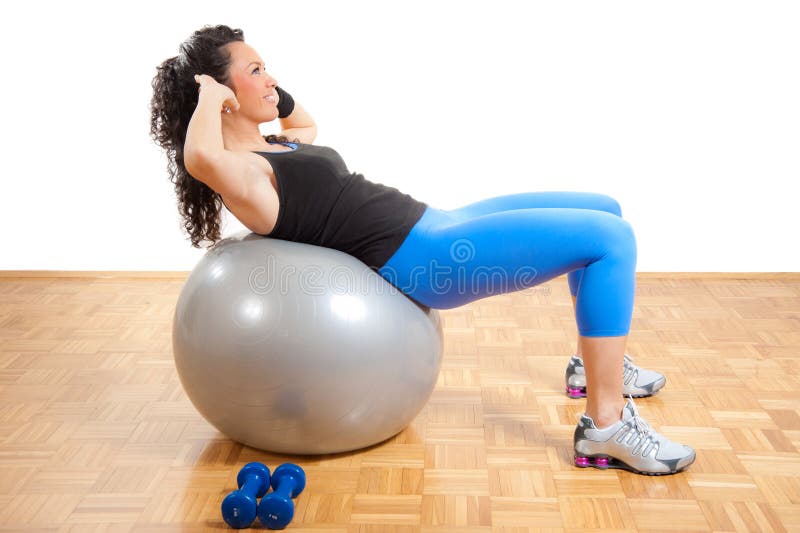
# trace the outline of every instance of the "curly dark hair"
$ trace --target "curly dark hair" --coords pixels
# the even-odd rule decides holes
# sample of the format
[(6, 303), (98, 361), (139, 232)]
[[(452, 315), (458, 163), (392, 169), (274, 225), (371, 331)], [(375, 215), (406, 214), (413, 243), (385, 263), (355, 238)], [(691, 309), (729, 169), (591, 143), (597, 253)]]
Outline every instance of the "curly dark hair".
[[(157, 72), (152, 81), (151, 117), (150, 136), (167, 154), (167, 169), (177, 195), (179, 212), (183, 220), (183, 226), (189, 235), (193, 247), (200, 248), (200, 242), (208, 242), (208, 248), (220, 240), (220, 216), (223, 203), (220, 195), (204, 183), (190, 175), (184, 164), (184, 147), (188, 125), (198, 102), (198, 87), (193, 74), (203, 73), (234, 90), (228, 74), (232, 56), (224, 45), (236, 41), (244, 41), (244, 35), (241, 29), (233, 29), (225, 25), (203, 26), (179, 45), (179, 55), (167, 59), (157, 66)], [(291, 142), (286, 136), (273, 134), (263, 137), (269, 142)]]

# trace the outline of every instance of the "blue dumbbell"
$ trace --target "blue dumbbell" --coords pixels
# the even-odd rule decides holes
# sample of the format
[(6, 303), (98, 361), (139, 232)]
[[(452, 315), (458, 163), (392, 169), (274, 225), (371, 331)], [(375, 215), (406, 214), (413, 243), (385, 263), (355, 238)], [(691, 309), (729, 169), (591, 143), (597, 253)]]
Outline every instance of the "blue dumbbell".
[(237, 477), (239, 489), (228, 494), (221, 504), (222, 515), (226, 523), (236, 529), (249, 527), (256, 518), (258, 503), (256, 499), (261, 497), (268, 491), (270, 484), (270, 472), (268, 467), (258, 462), (252, 462), (245, 465), (240, 471)]
[(271, 485), (274, 491), (266, 495), (261, 501), (257, 511), (260, 522), (269, 529), (282, 529), (288, 525), (294, 516), (294, 504), (292, 500), (300, 494), (305, 486), (306, 479), (304, 471), (300, 466), (290, 463), (286, 463), (279, 466), (274, 472), (271, 479)]

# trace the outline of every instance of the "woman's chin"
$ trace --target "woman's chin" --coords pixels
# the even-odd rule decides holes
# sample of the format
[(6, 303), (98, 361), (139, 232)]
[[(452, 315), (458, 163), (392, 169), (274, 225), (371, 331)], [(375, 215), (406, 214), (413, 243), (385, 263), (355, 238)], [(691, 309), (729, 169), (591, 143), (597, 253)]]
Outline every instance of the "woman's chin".
[(265, 122), (270, 122), (276, 120), (278, 117), (278, 112), (276, 108), (275, 110), (264, 113), (263, 120)]

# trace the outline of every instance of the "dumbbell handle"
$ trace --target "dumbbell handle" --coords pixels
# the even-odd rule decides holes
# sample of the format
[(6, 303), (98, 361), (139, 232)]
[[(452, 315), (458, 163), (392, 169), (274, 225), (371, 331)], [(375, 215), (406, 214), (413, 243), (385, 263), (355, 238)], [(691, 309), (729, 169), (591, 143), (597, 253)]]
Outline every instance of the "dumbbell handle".
[(242, 492), (243, 494), (250, 495), (255, 498), (259, 490), (260, 483), (258, 476), (252, 475), (248, 476), (244, 484), (239, 488), (239, 492)]
[(293, 477), (283, 477), (280, 482), (277, 489), (274, 490), (273, 494), (279, 495), (287, 499), (291, 500), (292, 498), (291, 494), (294, 489), (298, 484), (297, 480)]

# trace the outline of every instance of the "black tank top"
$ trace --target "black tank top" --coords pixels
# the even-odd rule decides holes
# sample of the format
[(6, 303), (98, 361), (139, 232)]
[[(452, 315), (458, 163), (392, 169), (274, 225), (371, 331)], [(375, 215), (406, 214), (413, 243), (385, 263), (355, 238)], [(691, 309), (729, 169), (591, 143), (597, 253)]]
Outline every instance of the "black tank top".
[(301, 143), (290, 143), (297, 146), (293, 151), (269, 152), (254, 152), (265, 157), (274, 169), (280, 205), (275, 226), (269, 234), (261, 234), (269, 237), (333, 248), (354, 256), (376, 271), (383, 266), (400, 246), (416, 223), (422, 216), (428, 205), (395, 188), (367, 180), (362, 174), (350, 172), (341, 156), (331, 147)]

